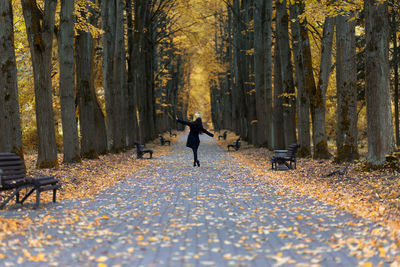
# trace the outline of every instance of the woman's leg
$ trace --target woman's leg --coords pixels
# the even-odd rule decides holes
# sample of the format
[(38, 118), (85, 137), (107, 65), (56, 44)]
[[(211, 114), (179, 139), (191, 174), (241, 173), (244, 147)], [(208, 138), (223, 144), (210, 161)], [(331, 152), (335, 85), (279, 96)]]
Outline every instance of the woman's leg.
[(192, 148), (194, 157), (194, 167), (198, 161), (198, 155), (197, 154), (198, 148)]

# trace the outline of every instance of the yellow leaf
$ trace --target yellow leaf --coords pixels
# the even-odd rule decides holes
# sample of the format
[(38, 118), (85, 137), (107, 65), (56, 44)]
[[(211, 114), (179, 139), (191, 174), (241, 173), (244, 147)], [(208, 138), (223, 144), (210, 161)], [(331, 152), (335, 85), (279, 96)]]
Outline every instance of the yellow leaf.
[(96, 261), (99, 262), (103, 262), (107, 260), (109, 258), (105, 256), (100, 256), (99, 259), (98, 257)]
[(111, 218), (105, 215), (101, 218), (106, 219), (107, 219), (107, 220)]
[(358, 266), (361, 267), (372, 267), (373, 266), (372, 262), (365, 262), (363, 263), (362, 263)]

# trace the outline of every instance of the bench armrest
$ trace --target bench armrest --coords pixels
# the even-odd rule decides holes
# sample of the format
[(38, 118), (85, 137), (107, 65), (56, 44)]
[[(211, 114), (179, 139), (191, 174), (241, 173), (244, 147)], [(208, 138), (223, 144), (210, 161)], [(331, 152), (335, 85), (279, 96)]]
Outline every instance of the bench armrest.
[(2, 187), (2, 177), (3, 171), (4, 170), (0, 169), (0, 187)]

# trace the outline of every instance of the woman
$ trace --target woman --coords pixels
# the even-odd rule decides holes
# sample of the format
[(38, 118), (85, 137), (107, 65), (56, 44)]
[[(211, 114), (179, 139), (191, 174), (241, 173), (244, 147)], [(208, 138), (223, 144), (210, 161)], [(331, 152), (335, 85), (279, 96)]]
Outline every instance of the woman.
[(213, 137), (214, 135), (203, 128), (202, 122), (201, 118), (197, 118), (194, 122), (189, 122), (181, 120), (176, 117), (177, 122), (189, 126), (190, 130), (187, 141), (186, 146), (192, 148), (194, 156), (194, 161), (193, 166), (195, 167), (197, 163), (198, 168), (199, 166), (200, 168), (200, 163), (197, 157), (197, 153), (198, 149), (200, 143), (199, 134), (205, 133), (210, 136)]

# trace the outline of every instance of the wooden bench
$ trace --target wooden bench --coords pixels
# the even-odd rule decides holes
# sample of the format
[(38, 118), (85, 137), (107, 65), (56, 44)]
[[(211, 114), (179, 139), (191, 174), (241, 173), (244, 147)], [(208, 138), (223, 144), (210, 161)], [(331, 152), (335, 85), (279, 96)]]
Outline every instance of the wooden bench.
[(220, 140), (220, 138), (223, 138), (223, 140), (226, 140), (227, 136), (227, 132), (226, 130), (223, 134), (218, 136), (218, 140)]
[(159, 138), (160, 136), (160, 140), (161, 146), (164, 146), (167, 142), (169, 146), (171, 145), (171, 141), (169, 140), (167, 140), (162, 136), (160, 134)]
[[(0, 209), (4, 209), (7, 203), (15, 196), (16, 198), (16, 203), (23, 204), (26, 199), (34, 192), (36, 191), (36, 203), (34, 208), (38, 208), (40, 204), (40, 193), (46, 191), (53, 190), (53, 202), (56, 202), (56, 190), (60, 188), (59, 181), (52, 176), (40, 177), (26, 177), (26, 171), (24, 163), (19, 156), (13, 153), (0, 153), (0, 166), (1, 172), (0, 176), (1, 184), (0, 191), (7, 191), (14, 190), (14, 192), (4, 201), (0, 204)], [(30, 189), (30, 190), (20, 201), (20, 193), (22, 189)]]
[(294, 169), (296, 169), (296, 155), (297, 151), (300, 146), (299, 144), (293, 144), (289, 146), (289, 147), (283, 155), (276, 155), (271, 158), (272, 169), (274, 170), (278, 170), (278, 166), (283, 164), (287, 166), (289, 169), (293, 169), (293, 167), (292, 163), (294, 163)]
[(141, 143), (135, 142), (134, 145), (135, 143), (137, 154), (137, 158), (140, 159), (142, 158), (144, 154), (149, 153), (150, 155), (150, 159), (152, 158), (153, 152), (152, 150), (148, 149), (144, 149), (144, 145), (139, 144)]
[(169, 131), (170, 137), (174, 137), (172, 136), (176, 137), (178, 136), (174, 133), (173, 133), (171, 129)]
[(241, 143), (240, 138), (236, 140), (233, 144), (230, 144), (226, 147), (228, 147), (228, 151), (229, 151), (231, 147), (237, 151), (240, 149)]

